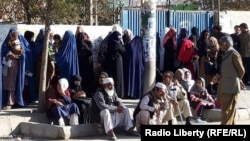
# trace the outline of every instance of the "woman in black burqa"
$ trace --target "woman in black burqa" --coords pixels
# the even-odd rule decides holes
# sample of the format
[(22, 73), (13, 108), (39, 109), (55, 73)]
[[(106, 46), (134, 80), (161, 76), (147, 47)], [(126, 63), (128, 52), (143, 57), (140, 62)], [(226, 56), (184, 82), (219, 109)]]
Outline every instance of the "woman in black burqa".
[(82, 32), (77, 33), (76, 37), (77, 51), (78, 53), (79, 69), (80, 76), (82, 77), (82, 83), (81, 85), (83, 89), (86, 93), (88, 97), (91, 97), (94, 92), (94, 77), (93, 58), (93, 51), (92, 53), (93, 46), (92, 42), (86, 32), (80, 31)]
[(110, 36), (108, 41), (107, 54), (107, 64), (105, 70), (109, 75), (111, 77), (115, 80), (114, 81), (116, 88), (117, 93), (119, 97), (123, 98), (124, 96), (124, 82), (123, 63), (123, 57), (122, 57), (125, 52), (125, 49), (122, 42), (122, 38), (121, 34), (117, 31), (114, 31)]

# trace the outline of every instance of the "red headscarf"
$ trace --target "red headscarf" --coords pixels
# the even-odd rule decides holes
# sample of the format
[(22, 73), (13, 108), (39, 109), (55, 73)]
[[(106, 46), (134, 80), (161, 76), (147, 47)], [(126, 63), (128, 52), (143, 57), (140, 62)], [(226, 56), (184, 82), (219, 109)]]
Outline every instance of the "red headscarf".
[(173, 47), (176, 51), (176, 46), (177, 48), (176, 43), (176, 34), (177, 32), (175, 28), (170, 28), (170, 29), (165, 35), (163, 41), (163, 45), (165, 45), (169, 39), (172, 39), (173, 43)]

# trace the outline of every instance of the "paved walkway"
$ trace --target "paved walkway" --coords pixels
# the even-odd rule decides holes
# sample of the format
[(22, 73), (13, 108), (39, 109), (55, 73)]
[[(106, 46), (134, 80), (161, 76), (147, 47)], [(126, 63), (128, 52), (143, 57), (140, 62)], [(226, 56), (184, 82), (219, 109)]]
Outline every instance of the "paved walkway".
[[(79, 133), (80, 135), (85, 137), (79, 140), (103, 140), (106, 135), (100, 135), (96, 132), (89, 132), (92, 131), (97, 131), (93, 125), (81, 125), (74, 127), (66, 127), (64, 128), (56, 126), (49, 125), (45, 113), (37, 113), (37, 104), (34, 105), (31, 105), (25, 108), (15, 109), (8, 110), (0, 112), (0, 140), (10, 140), (18, 137), (21, 133), (26, 136), (21, 138), (27, 140), (33, 140), (27, 135), (38, 135), (34, 137), (38, 137), (41, 138), (45, 135), (50, 138), (55, 138), (59, 136), (63, 133), (65, 138), (68, 140), (73, 132), (76, 137)], [(250, 88), (248, 85), (247, 90), (243, 90), (240, 95), (240, 100), (238, 106), (238, 115), (237, 124), (246, 124), (250, 125)], [(128, 106), (131, 113), (132, 114), (134, 108), (139, 100), (127, 99), (122, 99), (126, 106)], [(130, 137), (125, 135), (121, 133), (122, 134), (118, 134), (118, 138), (121, 138), (121, 140), (125, 140), (138, 141), (141, 139), (137, 137)], [(201, 124), (202, 125), (206, 125), (213, 124), (220, 125), (219, 121), (213, 121)], [(72, 140), (77, 140), (79, 139), (69, 139)], [(213, 117), (215, 115), (209, 115)], [(77, 130), (80, 132), (75, 132)], [(180, 124), (182, 123), (177, 123)]]

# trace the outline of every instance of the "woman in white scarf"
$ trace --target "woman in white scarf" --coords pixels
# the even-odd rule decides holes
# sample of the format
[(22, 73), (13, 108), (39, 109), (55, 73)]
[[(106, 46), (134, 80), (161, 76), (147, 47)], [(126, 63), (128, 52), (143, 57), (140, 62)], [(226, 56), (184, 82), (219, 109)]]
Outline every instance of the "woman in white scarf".
[(68, 89), (69, 85), (68, 80), (64, 78), (60, 78), (62, 79), (59, 79), (57, 84), (56, 87), (50, 87), (46, 94), (47, 104), (51, 106), (48, 109), (49, 114), (53, 120), (54, 119), (56, 122), (58, 121), (59, 126), (65, 126), (65, 123), (64, 118), (66, 117), (70, 119), (69, 124), (71, 125), (75, 125), (79, 124), (78, 120), (78, 116), (80, 113), (78, 108), (76, 104), (71, 102), (71, 100), (70, 93)]

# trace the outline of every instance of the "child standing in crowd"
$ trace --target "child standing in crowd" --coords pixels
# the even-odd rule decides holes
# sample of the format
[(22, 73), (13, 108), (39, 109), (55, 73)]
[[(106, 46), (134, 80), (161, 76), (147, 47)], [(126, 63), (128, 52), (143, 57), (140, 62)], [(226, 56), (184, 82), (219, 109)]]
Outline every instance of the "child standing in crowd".
[(208, 92), (212, 97), (214, 99), (216, 108), (220, 108), (220, 104), (216, 101), (217, 97), (217, 93), (219, 78), (219, 76), (215, 75), (214, 75), (211, 81), (207, 86), (208, 87), (206, 87)]
[(59, 34), (55, 34), (53, 37), (54, 41), (52, 47), (55, 53), (57, 53), (59, 48), (60, 48), (62, 40), (61, 41), (61, 36)]
[(215, 106), (215, 102), (211, 95), (208, 92), (205, 86), (205, 81), (202, 77), (198, 77), (195, 82), (195, 84), (192, 88), (190, 92), (190, 102), (191, 106), (195, 111), (197, 117), (196, 122), (199, 123), (206, 122), (201, 119), (202, 117), (203, 112), (204, 108), (207, 109), (213, 109)]
[(22, 53), (22, 49), (20, 44), (20, 40), (18, 38), (18, 32), (14, 32), (10, 34), (10, 41), (8, 43), (9, 48), (10, 46), (10, 50), (8, 54), (9, 55), (13, 54), (14, 55), (20, 56)]

